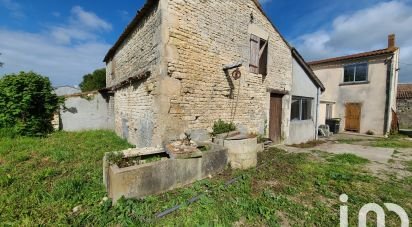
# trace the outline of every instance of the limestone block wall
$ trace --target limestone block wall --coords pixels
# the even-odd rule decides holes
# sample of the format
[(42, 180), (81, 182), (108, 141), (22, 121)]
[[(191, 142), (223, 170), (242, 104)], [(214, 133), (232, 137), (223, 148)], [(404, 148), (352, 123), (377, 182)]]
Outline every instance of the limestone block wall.
[(405, 129), (412, 129), (412, 99), (398, 99), (397, 102), (397, 110), (399, 121), (400, 128)]
[[(175, 132), (169, 130), (168, 134), (176, 134), (190, 129), (211, 128), (214, 121), (220, 118), (226, 121), (233, 121), (249, 130), (263, 134), (268, 131), (270, 94), (267, 89), (273, 89), (287, 92), (291, 90), (292, 76), (292, 59), (290, 50), (285, 42), (267, 19), (259, 10), (252, 0), (214, 1), (190, 0), (192, 1), (170, 0), (164, 2), (167, 13), (167, 18), (164, 22), (167, 30), (166, 52), (168, 76), (175, 80), (180, 81), (180, 92), (170, 96), (168, 115), (164, 115), (164, 118), (173, 119), (173, 123), (181, 125)], [(249, 73), (250, 44), (251, 32), (259, 37), (268, 39), (268, 73), (266, 77), (258, 74)], [(244, 63), (240, 69), (242, 73), (241, 80), (233, 80), (230, 75), (233, 69), (226, 75), (221, 66), (240, 61)], [(284, 139), (288, 134), (288, 124), (290, 112), (290, 96), (286, 95), (284, 98), (282, 131)]]
[(159, 5), (155, 5), (149, 14), (144, 17), (129, 36), (118, 49), (112, 58), (107, 63), (107, 72), (106, 79), (108, 87), (116, 85), (125, 80), (131, 77), (136, 76), (144, 72), (151, 71), (151, 76), (144, 80), (131, 83), (115, 91), (114, 99), (110, 101), (114, 109), (114, 126), (116, 133), (139, 147), (144, 147), (160, 144), (159, 139), (155, 142), (156, 120), (156, 112), (155, 97), (156, 81), (159, 77), (161, 54), (161, 12)]

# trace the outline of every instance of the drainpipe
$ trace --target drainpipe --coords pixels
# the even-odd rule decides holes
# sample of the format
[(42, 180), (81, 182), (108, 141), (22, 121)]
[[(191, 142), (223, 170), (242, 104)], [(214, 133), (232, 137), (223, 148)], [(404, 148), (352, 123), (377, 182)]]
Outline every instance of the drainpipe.
[(316, 109), (315, 128), (315, 140), (319, 139), (318, 138), (318, 121), (319, 115), (320, 99), (320, 88), (318, 88), (317, 91)]
[(387, 66), (387, 71), (386, 90), (386, 100), (385, 107), (384, 126), (384, 135), (388, 135), (387, 134), (389, 130), (389, 119), (391, 108), (390, 109), (390, 104), (392, 89), (392, 79), (393, 63), (392, 65), (393, 56), (392, 56), (386, 60), (388, 65)]

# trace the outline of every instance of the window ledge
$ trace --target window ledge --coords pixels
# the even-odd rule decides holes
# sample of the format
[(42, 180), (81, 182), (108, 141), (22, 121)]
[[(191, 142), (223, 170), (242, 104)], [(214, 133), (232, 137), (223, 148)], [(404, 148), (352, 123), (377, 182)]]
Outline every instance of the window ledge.
[(305, 120), (292, 120), (289, 122), (297, 124), (302, 123), (300, 124), (307, 123), (312, 123), (313, 121), (313, 119), (309, 119)]
[(356, 85), (368, 84), (371, 82), (367, 81), (362, 81), (364, 82), (348, 82), (340, 83), (339, 86), (343, 86)]

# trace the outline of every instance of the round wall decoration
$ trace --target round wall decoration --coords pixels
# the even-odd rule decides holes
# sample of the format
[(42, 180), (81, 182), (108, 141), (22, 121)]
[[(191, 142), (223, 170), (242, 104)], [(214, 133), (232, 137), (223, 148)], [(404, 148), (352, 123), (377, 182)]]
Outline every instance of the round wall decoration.
[(236, 70), (232, 72), (232, 76), (235, 80), (239, 80), (237, 79), (241, 78), (241, 71), (237, 68)]

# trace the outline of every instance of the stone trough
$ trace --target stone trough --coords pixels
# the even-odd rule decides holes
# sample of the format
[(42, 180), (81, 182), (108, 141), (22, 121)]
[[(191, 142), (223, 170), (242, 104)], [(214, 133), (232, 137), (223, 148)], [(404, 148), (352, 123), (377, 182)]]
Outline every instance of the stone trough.
[[(178, 188), (202, 179), (206, 178), (211, 175), (214, 175), (224, 170), (228, 162), (227, 149), (219, 145), (210, 143), (200, 144), (209, 148), (207, 151), (203, 151), (201, 157), (184, 159), (172, 159), (168, 158), (153, 162), (121, 168), (116, 164), (110, 164), (108, 157), (109, 153), (105, 155), (103, 166), (104, 183), (109, 197), (115, 202), (123, 196), (126, 198), (140, 198), (151, 195), (162, 193), (173, 189)], [(145, 153), (138, 150), (134, 152), (126, 151), (126, 153), (133, 153), (144, 157)], [(163, 150), (155, 149), (151, 153), (165, 154)], [(129, 157), (133, 155), (129, 154)]]
[(223, 146), (228, 149), (228, 157), (229, 163), (231, 168), (236, 169), (248, 169), (254, 167), (256, 167), (257, 163), (257, 153), (263, 151), (263, 144), (258, 144), (257, 137), (253, 137), (234, 131), (236, 132), (225, 133), (217, 136), (213, 141), (218, 144)]

